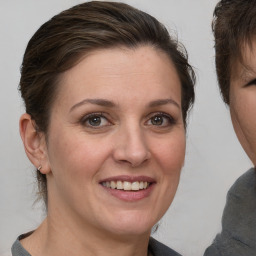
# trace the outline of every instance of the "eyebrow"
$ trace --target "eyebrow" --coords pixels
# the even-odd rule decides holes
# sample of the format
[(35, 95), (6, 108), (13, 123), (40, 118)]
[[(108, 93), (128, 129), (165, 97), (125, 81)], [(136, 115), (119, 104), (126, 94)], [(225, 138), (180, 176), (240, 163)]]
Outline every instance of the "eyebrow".
[(251, 85), (255, 85), (256, 80), (255, 76), (256, 78), (256, 72), (254, 72), (251, 68), (251, 70), (247, 68), (247, 69), (244, 68), (240, 76), (240, 80), (242, 80), (244, 84), (244, 87), (246, 87)]
[(161, 99), (153, 101), (149, 103), (149, 107), (155, 107), (164, 105), (168, 104), (172, 104), (179, 108), (180, 110), (180, 105), (174, 100), (170, 98), (166, 99)]
[[(69, 112), (73, 111), (74, 109), (86, 104), (92, 104), (101, 106), (106, 107), (115, 107), (116, 105), (111, 101), (104, 99), (85, 99), (77, 103), (71, 107)], [(152, 108), (153, 107), (161, 106), (163, 105), (172, 104), (179, 108), (180, 110), (180, 105), (175, 101), (173, 99), (167, 98), (169, 99), (163, 99), (155, 100), (149, 103), (148, 106)]]
[(93, 104), (106, 107), (114, 107), (115, 105), (114, 103), (108, 100), (104, 99), (85, 99), (81, 101), (74, 105), (70, 108), (70, 112), (74, 110), (76, 108), (81, 106), (85, 104)]

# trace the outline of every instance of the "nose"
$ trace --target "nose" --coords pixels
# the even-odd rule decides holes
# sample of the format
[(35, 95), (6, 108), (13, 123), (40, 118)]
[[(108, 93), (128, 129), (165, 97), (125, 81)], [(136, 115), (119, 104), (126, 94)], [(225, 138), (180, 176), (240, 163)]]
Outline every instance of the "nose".
[(136, 167), (139, 166), (151, 158), (151, 154), (149, 148), (148, 148), (146, 139), (142, 129), (138, 126), (139, 127), (127, 127), (119, 132), (119, 136), (117, 136), (117, 140), (115, 144), (114, 154), (114, 158), (116, 162), (123, 163), (127, 163), (131, 165), (132, 167)]

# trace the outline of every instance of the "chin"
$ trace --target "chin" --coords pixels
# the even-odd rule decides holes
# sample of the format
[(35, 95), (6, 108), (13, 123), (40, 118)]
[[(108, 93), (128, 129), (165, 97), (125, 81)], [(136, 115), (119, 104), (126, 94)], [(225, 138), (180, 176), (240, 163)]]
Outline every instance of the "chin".
[(127, 240), (127, 237), (135, 237), (144, 236), (146, 234), (150, 234), (151, 232), (152, 226), (145, 228), (147, 227), (139, 226), (139, 227), (135, 225), (136, 226), (130, 227), (132, 226), (125, 226), (121, 225), (111, 230), (111, 233), (114, 235), (116, 235), (121, 238), (121, 237), (125, 237)]
[(131, 212), (121, 215), (117, 216), (116, 215), (113, 225), (111, 225), (112, 233), (125, 236), (131, 236), (138, 235), (136, 236), (142, 235), (146, 233), (150, 234), (151, 230), (158, 220), (154, 219), (147, 213), (147, 217), (143, 214), (138, 214)]

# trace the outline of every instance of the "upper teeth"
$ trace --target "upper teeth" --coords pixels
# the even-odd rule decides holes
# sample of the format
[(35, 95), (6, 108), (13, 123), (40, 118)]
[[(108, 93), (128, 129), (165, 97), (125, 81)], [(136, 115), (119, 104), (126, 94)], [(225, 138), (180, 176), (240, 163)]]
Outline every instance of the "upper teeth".
[(102, 185), (109, 188), (123, 190), (134, 190), (136, 191), (141, 189), (145, 189), (149, 186), (149, 182), (137, 181), (133, 182), (125, 181), (106, 181), (108, 182), (103, 182)]

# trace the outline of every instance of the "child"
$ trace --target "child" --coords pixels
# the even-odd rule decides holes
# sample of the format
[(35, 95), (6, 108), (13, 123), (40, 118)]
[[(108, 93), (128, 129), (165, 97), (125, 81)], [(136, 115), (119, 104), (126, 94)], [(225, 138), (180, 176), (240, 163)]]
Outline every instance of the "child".
[(215, 39), (216, 61), (216, 67), (219, 85), (224, 102), (229, 105), (232, 122), (237, 136), (243, 148), (252, 162), (254, 167), (241, 176), (230, 189), (227, 196), (227, 200), (222, 219), (222, 229), (221, 233), (217, 235), (212, 245), (206, 251), (204, 256), (249, 256), (256, 255), (256, 175), (255, 171), (256, 159), (256, 54), (256, 0), (222, 0), (217, 5), (214, 12), (213, 28)]

